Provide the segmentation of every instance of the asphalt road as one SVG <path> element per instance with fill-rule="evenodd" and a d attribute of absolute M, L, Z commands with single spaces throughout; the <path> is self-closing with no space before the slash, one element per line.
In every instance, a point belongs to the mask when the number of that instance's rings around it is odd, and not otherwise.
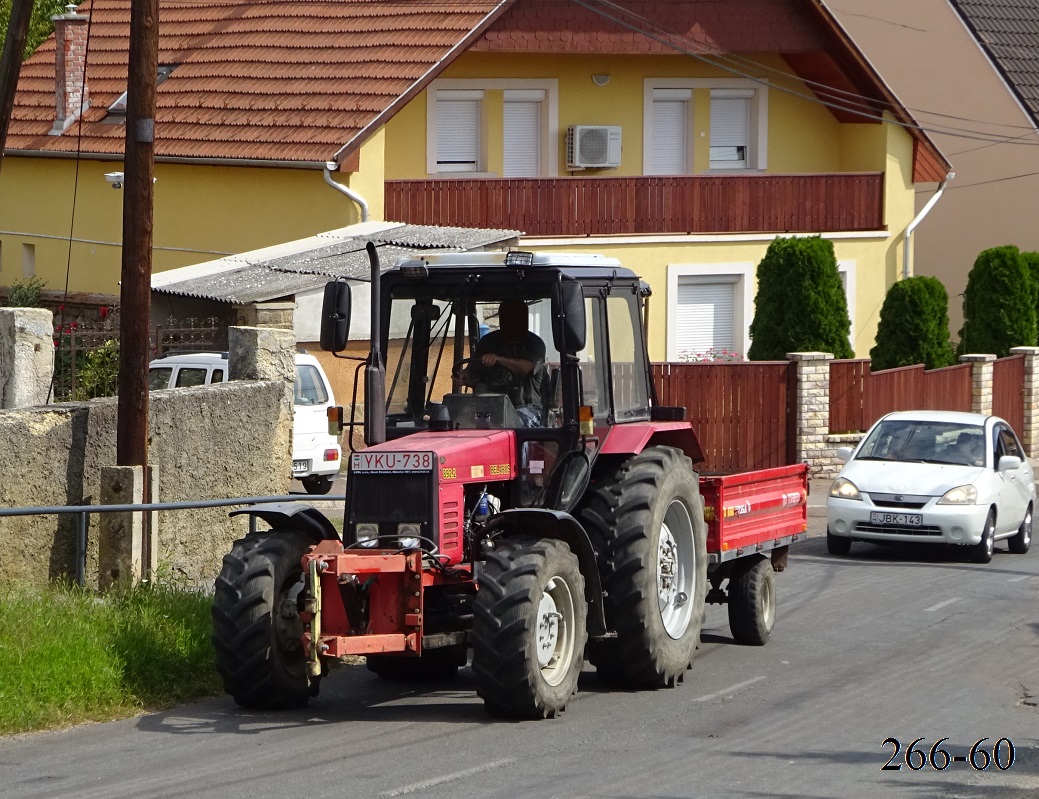
<path fill-rule="evenodd" d="M 273 715 L 242 711 L 224 697 L 138 718 L 58 732 L 0 739 L 0 796 L 78 799 L 325 797 L 557 797 L 651 798 L 664 797 L 934 797 L 1036 799 L 1039 788 L 1039 547 L 1026 556 L 1009 555 L 1001 544 L 991 565 L 976 566 L 943 551 L 885 549 L 856 545 L 848 558 L 827 555 L 818 508 L 809 520 L 813 537 L 793 550 L 788 570 L 777 577 L 778 621 L 771 643 L 761 648 L 736 646 L 730 637 L 724 607 L 710 607 L 696 660 L 683 685 L 670 691 L 628 692 L 606 689 L 589 669 L 582 678 L 579 694 L 560 720 L 504 723 L 485 716 L 468 669 L 454 683 L 426 688 L 383 682 L 359 666 L 334 671 L 308 709 Z M 965 757 L 980 738 L 987 753 L 999 738 L 1012 740 L 1017 756 L 1011 768 L 978 770 L 953 759 L 945 770 L 908 768 L 905 750 L 919 737 L 926 751 L 943 737 L 950 757 Z M 895 751 L 888 738 L 899 741 L 898 770 L 881 770 Z"/>

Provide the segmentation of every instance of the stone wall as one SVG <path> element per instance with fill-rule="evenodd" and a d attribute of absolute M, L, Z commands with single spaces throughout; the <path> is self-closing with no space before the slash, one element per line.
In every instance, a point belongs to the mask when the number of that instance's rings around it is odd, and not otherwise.
<path fill-rule="evenodd" d="M 290 485 L 292 418 L 292 337 L 290 332 L 236 328 L 231 330 L 243 362 L 242 371 L 253 377 L 206 387 L 152 391 L 149 398 L 149 462 L 157 472 L 159 494 L 154 501 L 173 502 L 287 494 Z M 116 465 L 116 397 L 0 412 L 0 508 L 101 504 L 101 468 Z M 182 578 L 194 583 L 211 583 L 233 541 L 247 531 L 248 521 L 244 517 L 228 518 L 229 508 L 158 511 L 157 562 L 160 579 Z M 76 575 L 76 516 L 0 517 L 0 585 L 43 582 Z M 98 585 L 98 515 L 90 516 L 85 581 L 88 586 Z"/>

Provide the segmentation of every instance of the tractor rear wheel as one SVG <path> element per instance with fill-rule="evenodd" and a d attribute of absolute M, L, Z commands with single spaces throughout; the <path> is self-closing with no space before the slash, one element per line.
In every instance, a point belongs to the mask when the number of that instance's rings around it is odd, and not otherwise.
<path fill-rule="evenodd" d="M 595 488 L 581 514 L 599 552 L 606 598 L 607 625 L 617 632 L 617 638 L 598 640 L 589 652 L 601 678 L 622 686 L 674 687 L 682 679 L 693 658 L 702 626 L 707 583 L 706 529 L 697 476 L 688 457 L 675 448 L 655 446 L 628 460 L 611 476 Z"/>
<path fill-rule="evenodd" d="M 303 643 L 304 623 L 300 620 L 298 599 L 305 583 L 301 560 L 314 543 L 305 534 L 295 531 L 277 532 L 267 531 L 252 534 L 234 544 L 230 553 L 224 557 L 222 569 L 216 580 L 212 610 L 213 626 L 212 640 L 216 651 L 216 669 L 223 679 L 225 689 L 240 706 L 256 709 L 272 709 L 301 706 L 318 693 L 320 677 L 309 677 Z"/>
<path fill-rule="evenodd" d="M 472 666 L 480 695 L 491 715 L 550 719 L 563 711 L 577 689 L 587 639 L 585 586 L 577 558 L 566 543 L 554 540 L 519 539 L 505 542 L 488 557 L 479 577 L 479 587 L 474 603 Z"/>

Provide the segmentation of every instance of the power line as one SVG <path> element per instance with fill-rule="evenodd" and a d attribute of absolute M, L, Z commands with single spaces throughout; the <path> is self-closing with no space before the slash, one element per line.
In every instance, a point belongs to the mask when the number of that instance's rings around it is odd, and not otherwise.
<path fill-rule="evenodd" d="M 997 144 L 1010 143 L 1025 146 L 1039 146 L 1039 142 L 1022 142 L 1020 136 L 1012 137 L 981 131 L 953 127 L 925 126 L 916 121 L 912 123 L 886 119 L 881 112 L 870 112 L 862 108 L 886 108 L 888 103 L 814 81 L 797 78 L 798 82 L 817 89 L 833 99 L 825 99 L 818 95 L 810 95 L 790 87 L 771 82 L 746 70 L 750 68 L 773 74 L 788 81 L 795 78 L 791 73 L 730 53 L 708 54 L 701 43 L 696 42 L 683 35 L 672 34 L 655 21 L 607 0 L 598 0 L 602 5 L 616 10 L 616 14 L 594 6 L 594 0 L 569 0 L 575 4 L 630 31 L 640 34 L 676 51 L 697 59 L 716 68 L 808 101 L 886 124 L 894 124 L 904 128 Z M 635 24 L 624 19 L 619 14 L 635 19 L 640 23 Z M 686 47 L 680 46 L 675 40 L 688 42 Z M 935 112 L 924 112 L 934 116 L 943 116 Z"/>

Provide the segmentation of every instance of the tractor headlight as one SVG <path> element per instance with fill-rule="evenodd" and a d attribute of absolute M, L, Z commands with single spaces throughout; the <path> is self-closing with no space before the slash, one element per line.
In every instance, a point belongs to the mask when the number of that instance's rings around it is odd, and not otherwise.
<path fill-rule="evenodd" d="M 379 527 L 378 523 L 368 523 L 362 522 L 355 525 L 355 533 L 357 541 L 360 546 L 373 547 L 377 545 L 377 541 L 379 534 Z"/>
<path fill-rule="evenodd" d="M 420 547 L 421 524 L 417 523 L 400 523 L 397 527 L 397 534 L 400 547 L 408 549 Z"/>

